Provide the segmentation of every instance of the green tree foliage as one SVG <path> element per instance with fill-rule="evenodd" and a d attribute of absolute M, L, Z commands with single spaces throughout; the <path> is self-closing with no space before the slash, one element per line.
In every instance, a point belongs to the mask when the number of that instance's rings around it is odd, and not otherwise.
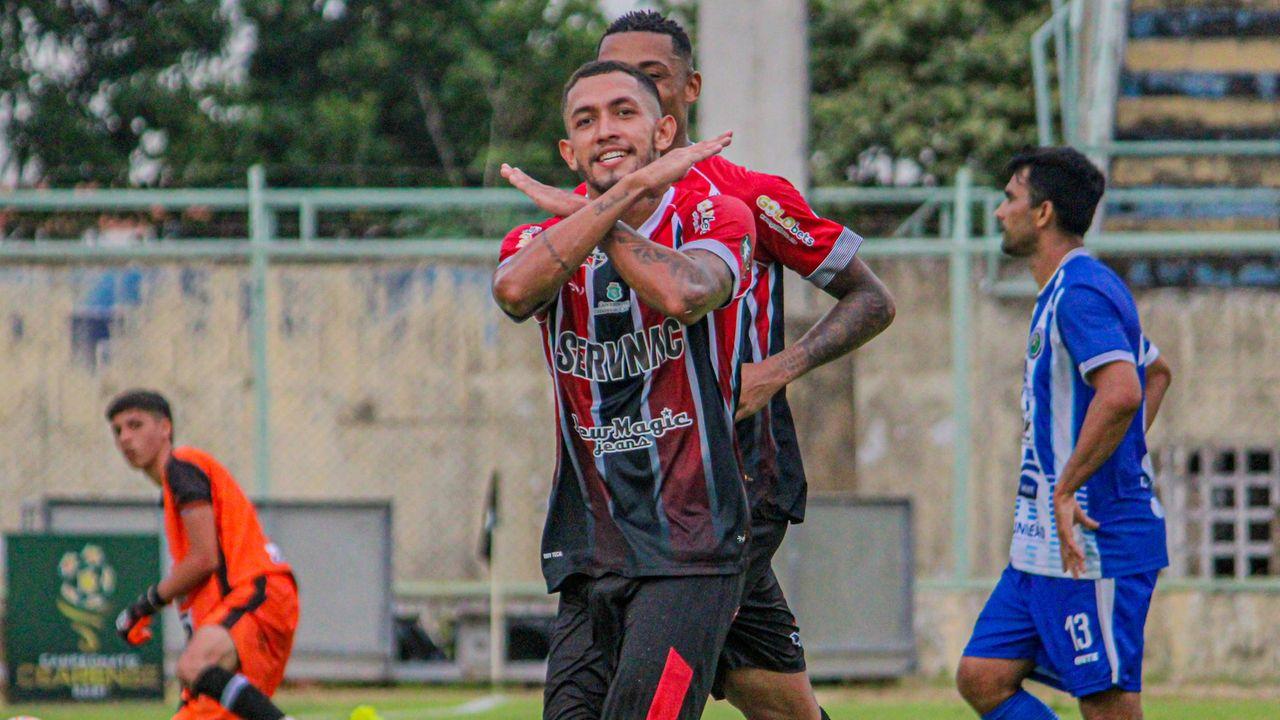
<path fill-rule="evenodd" d="M 152 160 L 209 137 L 211 120 L 200 108 L 216 91 L 219 55 L 231 28 L 217 0 L 151 1 L 35 0 L 0 4 L 0 115 L 7 119 L 6 140 L 8 152 L 0 174 L 23 174 L 28 180 L 67 183 L 82 181 L 127 182 L 131 168 L 145 170 Z"/>
<path fill-rule="evenodd" d="M 494 184 L 500 162 L 519 163 L 546 174 L 566 171 L 554 148 L 564 130 L 558 113 L 561 85 L 574 68 L 591 57 L 605 21 L 592 0 L 465 0 L 425 2 L 406 0 L 349 0 L 344 3 L 316 3 L 300 0 L 246 0 L 244 9 L 257 30 L 257 49 L 251 60 L 245 102 L 252 110 L 249 146 L 277 170 L 272 172 L 273 183 L 345 182 L 458 184 Z"/>
<path fill-rule="evenodd" d="M 5 133 L 12 167 L 28 167 L 27 181 L 63 184 L 83 180 L 181 185 L 242 184 L 248 165 L 266 162 L 271 184 L 493 184 L 501 161 L 518 163 L 546 177 L 567 181 L 567 171 L 554 148 L 563 131 L 558 111 L 562 84 L 575 67 L 591 58 L 605 22 L 594 0 L 242 0 L 231 4 L 218 0 L 35 0 L 3 4 L 0 18 L 0 117 L 12 116 Z M 157 171 L 138 174 L 140 165 Z"/>
<path fill-rule="evenodd" d="M 265 161 L 272 184 L 480 185 L 498 183 L 496 169 L 502 161 L 517 163 L 543 178 L 564 184 L 573 180 L 554 149 L 563 132 L 557 110 L 562 83 L 576 66 L 591 58 L 605 22 L 595 0 L 96 0 L 30 0 L 0 3 L 0 114 L 9 153 L 0 175 L 25 167 L 28 181 L 67 184 L 81 180 L 171 185 L 242 184 L 246 166 Z M 1035 140 L 1028 38 L 1048 13 L 1046 0 L 811 0 L 812 119 L 816 182 L 841 182 L 862 153 L 878 147 L 898 158 L 925 159 L 926 170 L 943 180 L 967 161 L 980 170 L 997 169 L 1012 150 Z M 657 4 L 693 25 L 696 3 L 668 0 Z"/>
<path fill-rule="evenodd" d="M 1029 56 L 1029 36 L 1047 19 L 1049 3 L 1044 0 L 811 0 L 812 146 L 818 159 L 814 180 L 819 183 L 845 181 L 846 171 L 867 149 L 882 148 L 896 158 L 924 159 L 925 170 L 945 182 L 959 166 L 970 163 L 981 179 L 990 181 L 1012 152 L 1035 141 L 1034 97 Z"/>

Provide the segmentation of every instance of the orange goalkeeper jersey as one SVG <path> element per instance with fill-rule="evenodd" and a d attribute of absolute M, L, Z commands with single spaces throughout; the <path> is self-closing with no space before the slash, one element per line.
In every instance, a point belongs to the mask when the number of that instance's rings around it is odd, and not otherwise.
<path fill-rule="evenodd" d="M 174 563 L 180 562 L 189 553 L 189 544 L 181 513 L 188 504 L 208 502 L 213 508 L 217 535 L 219 566 L 212 576 L 181 600 L 180 609 L 190 612 L 196 624 L 235 588 L 251 583 L 255 578 L 275 573 L 292 573 L 290 566 L 284 562 L 278 549 L 263 532 L 254 508 L 231 474 L 208 453 L 193 447 L 179 447 L 174 449 L 165 469 L 163 492 L 165 525 L 170 554 Z"/>

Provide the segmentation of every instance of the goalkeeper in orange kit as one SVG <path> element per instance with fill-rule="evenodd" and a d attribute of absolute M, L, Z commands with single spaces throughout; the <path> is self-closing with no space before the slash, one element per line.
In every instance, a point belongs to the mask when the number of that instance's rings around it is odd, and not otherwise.
<path fill-rule="evenodd" d="M 162 489 L 166 537 L 173 562 L 171 573 L 119 613 L 115 628 L 131 645 L 149 641 L 152 617 L 165 605 L 177 599 L 189 642 L 177 662 L 177 675 L 183 687 L 183 702 L 174 720 L 281 720 L 287 717 L 268 699 L 283 678 L 298 620 L 298 595 L 292 571 L 263 532 L 255 510 L 230 473 L 209 454 L 191 447 L 174 447 L 171 406 L 161 394 L 146 390 L 130 390 L 113 399 L 106 412 L 118 449 L 132 467 L 141 470 Z"/>

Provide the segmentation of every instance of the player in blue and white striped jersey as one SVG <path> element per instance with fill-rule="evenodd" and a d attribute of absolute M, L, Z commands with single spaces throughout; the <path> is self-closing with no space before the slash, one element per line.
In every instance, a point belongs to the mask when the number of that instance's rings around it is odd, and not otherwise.
<path fill-rule="evenodd" d="M 1120 277 L 1084 250 L 1082 242 L 1106 183 L 1101 174 L 1083 155 L 1069 148 L 1043 148 L 1018 156 L 1009 164 L 1006 198 L 996 213 L 1004 228 L 1004 252 L 1028 259 L 1039 288 L 1025 353 L 1022 404 L 1024 424 L 1010 563 L 978 619 L 958 671 L 957 684 L 962 695 L 985 720 L 1050 720 L 1058 715 L 1021 688 L 1025 679 L 1034 678 L 1077 696 L 1085 720 L 1139 719 L 1144 624 L 1159 570 L 1168 564 L 1163 510 L 1156 496 L 1144 432 L 1162 400 L 1170 375 L 1157 350 L 1143 336 L 1134 300 Z M 1149 366 L 1160 378 L 1144 412 L 1144 388 Z"/>

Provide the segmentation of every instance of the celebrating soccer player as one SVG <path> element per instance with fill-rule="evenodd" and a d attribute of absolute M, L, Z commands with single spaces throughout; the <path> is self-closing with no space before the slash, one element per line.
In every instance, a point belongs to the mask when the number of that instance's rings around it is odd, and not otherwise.
<path fill-rule="evenodd" d="M 298 620 L 298 597 L 292 571 L 262 531 L 254 509 L 229 472 L 210 455 L 193 447 L 173 447 L 173 426 L 170 405 L 160 393 L 136 389 L 114 398 L 105 412 L 120 452 L 131 466 L 144 472 L 162 491 L 167 544 L 174 564 L 169 575 L 120 612 L 115 628 L 127 642 L 137 645 L 150 639 L 149 625 L 157 611 L 177 599 L 189 641 L 177 662 L 176 671 L 183 688 L 183 703 L 174 720 L 278 720 L 286 716 L 268 699 L 283 678 Z"/>
<path fill-rule="evenodd" d="M 751 540 L 742 605 L 726 641 L 713 694 L 725 697 L 751 720 L 815 720 L 826 715 L 816 704 L 807 675 L 800 631 L 770 565 L 790 523 L 804 520 L 806 479 L 784 386 L 815 368 L 844 355 L 873 338 L 892 322 L 895 307 L 888 291 L 856 253 L 862 238 L 842 224 L 817 216 L 794 186 L 783 178 L 747 170 L 717 155 L 697 163 L 689 179 L 704 182 L 706 190 L 739 198 L 751 209 L 756 231 L 757 281 L 746 302 L 749 333 L 745 339 L 737 430 L 752 511 Z M 675 149 L 690 145 L 687 124 L 690 106 L 698 99 L 702 77 L 693 69 L 691 40 L 678 23 L 652 11 L 636 11 L 620 17 L 607 30 L 599 46 L 598 59 L 626 62 L 650 76 L 658 87 L 664 112 L 676 119 Z M 794 346 L 784 348 L 783 269 L 788 268 L 839 300 Z M 564 217 L 586 204 L 585 198 L 538 183 L 516 168 L 503 167 L 503 175 L 548 212 Z"/>
<path fill-rule="evenodd" d="M 653 80 L 630 65 L 594 61 L 578 69 L 566 84 L 562 112 L 568 138 L 560 142 L 561 157 L 587 182 L 588 203 L 577 212 L 513 230 L 503 242 L 492 290 L 503 311 L 516 318 L 538 317 L 556 399 L 557 467 L 543 536 L 542 563 L 549 591 L 561 593 L 552 635 L 544 707 L 544 718 L 698 718 L 705 704 L 724 639 L 739 601 L 749 514 L 732 432 L 743 295 L 752 284 L 753 225 L 749 210 L 736 198 L 705 193 L 682 182 L 692 164 L 722 150 L 730 135 L 668 152 L 676 133 L 676 121 L 663 113 Z"/>
<path fill-rule="evenodd" d="M 1159 569 L 1168 564 L 1163 510 L 1153 491 L 1153 474 L 1144 437 L 1168 385 L 1168 370 L 1144 339 L 1133 298 L 1120 278 L 1085 250 L 1082 242 L 1104 190 L 1104 177 L 1082 154 L 1070 148 L 1043 148 L 1014 157 L 1008 167 L 1009 180 L 997 216 L 1003 227 L 1003 251 L 1027 259 L 1039 288 L 1026 349 L 1022 390 L 1023 436 L 1010 562 L 980 615 L 958 669 L 959 692 L 983 718 L 991 720 L 1048 720 L 1058 715 L 1021 687 L 1029 677 L 1075 695 L 1085 720 L 1134 720 L 1142 717 L 1140 697 L 1144 625 Z M 1148 384 L 1149 365 L 1161 380 Z M 1153 392 L 1147 396 L 1144 425 L 1144 386 Z"/>

